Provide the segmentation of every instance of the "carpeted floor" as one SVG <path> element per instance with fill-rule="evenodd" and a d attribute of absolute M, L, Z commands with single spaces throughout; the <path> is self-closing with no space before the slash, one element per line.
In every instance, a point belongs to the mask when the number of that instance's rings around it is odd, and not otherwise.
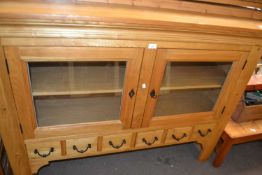
<path fill-rule="evenodd" d="M 54 162 L 40 170 L 39 175 L 262 175 L 262 141 L 261 141 L 234 146 L 224 163 L 220 168 L 215 168 L 211 165 L 214 158 L 214 154 L 208 162 L 201 162 L 197 161 L 198 154 L 199 152 L 197 148 L 194 144 L 185 144 L 161 148 L 117 154 L 114 154 L 88 158 Z"/>

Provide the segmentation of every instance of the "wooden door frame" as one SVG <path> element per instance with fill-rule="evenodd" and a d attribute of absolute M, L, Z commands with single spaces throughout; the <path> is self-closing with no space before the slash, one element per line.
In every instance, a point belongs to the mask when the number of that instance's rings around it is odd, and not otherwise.
<path fill-rule="evenodd" d="M 234 82 L 230 82 L 231 77 L 236 75 L 238 67 L 240 61 L 244 59 L 247 60 L 248 52 L 231 51 L 205 50 L 183 49 L 158 49 L 156 56 L 156 60 L 154 65 L 149 91 L 155 88 L 156 94 L 159 94 L 162 80 L 165 71 L 166 65 L 168 61 L 185 62 L 232 62 L 231 68 L 225 81 L 214 107 L 212 111 L 206 112 L 194 113 L 175 115 L 166 116 L 157 118 L 153 118 L 155 111 L 151 109 L 155 109 L 157 100 L 151 98 L 149 92 L 147 97 L 147 103 L 145 108 L 144 117 L 141 126 L 144 127 L 162 125 L 170 125 L 175 123 L 178 125 L 182 123 L 190 123 L 199 121 L 206 122 L 211 122 L 215 121 L 218 111 L 222 111 L 224 106 L 223 105 L 228 97 L 228 87 Z"/>
<path fill-rule="evenodd" d="M 45 135 L 44 132 L 49 130 L 60 132 L 61 135 L 76 134 L 83 132 L 83 133 L 92 132 L 114 127 L 117 128 L 130 128 L 135 101 L 135 95 L 132 99 L 127 95 L 133 88 L 136 93 L 137 89 L 139 74 L 137 74 L 140 70 L 143 54 L 143 48 L 110 48 L 88 47 L 6 47 L 4 50 L 8 62 L 10 74 L 10 78 L 13 91 L 21 125 L 24 131 L 24 135 L 25 139 L 31 138 L 35 138 L 38 134 Z M 32 100 L 33 98 L 31 92 L 30 82 L 28 74 L 28 62 L 52 62 L 76 61 L 127 61 L 127 65 L 123 89 L 124 89 L 121 101 L 121 116 L 120 120 L 113 121 L 97 122 L 78 124 L 73 124 L 41 127 L 37 127 L 36 119 Z M 46 133 L 46 137 L 52 136 L 47 134 Z"/>
<path fill-rule="evenodd" d="M 24 143 L 24 139 L 19 126 L 17 109 L 16 108 L 13 94 L 8 73 L 8 71 L 5 62 L 4 52 L 0 42 L 0 131 L 1 135 L 10 163 L 12 170 L 15 175 L 24 175 L 31 174 L 31 170 L 30 165 Z"/>

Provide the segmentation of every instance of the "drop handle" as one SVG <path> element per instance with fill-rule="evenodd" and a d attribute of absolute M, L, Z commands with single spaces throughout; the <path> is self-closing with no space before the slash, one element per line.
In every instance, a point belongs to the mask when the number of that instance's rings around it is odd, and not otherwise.
<path fill-rule="evenodd" d="M 81 153 L 85 153 L 88 149 L 91 149 L 91 144 L 88 144 L 86 148 L 83 150 L 79 150 L 76 145 L 73 145 L 73 150 L 78 151 L 76 152 L 83 154 Z"/>
<path fill-rule="evenodd" d="M 123 139 L 121 144 L 119 145 L 114 145 L 112 141 L 110 141 L 108 142 L 110 146 L 116 149 L 120 149 L 125 143 L 126 145 L 126 141 L 127 140 Z"/>
<path fill-rule="evenodd" d="M 150 93 L 151 98 L 156 99 L 158 97 L 155 90 L 153 88 Z"/>
<path fill-rule="evenodd" d="M 174 140 L 179 141 L 187 137 L 187 134 L 185 133 L 180 137 L 176 137 L 173 133 L 172 137 Z"/>
<path fill-rule="evenodd" d="M 148 142 L 144 137 L 142 140 L 146 145 L 150 146 L 154 144 L 154 143 L 158 141 L 158 137 L 154 137 L 154 140 L 152 142 Z"/>
<path fill-rule="evenodd" d="M 50 151 L 46 154 L 42 154 L 37 150 L 39 149 L 35 149 L 34 151 L 34 155 L 35 154 L 39 156 L 44 158 L 50 156 L 50 154 L 54 152 L 56 150 L 52 147 L 48 150 Z"/>
<path fill-rule="evenodd" d="M 210 129 L 209 129 L 204 133 L 200 130 L 198 130 L 198 132 L 201 137 L 205 137 L 210 133 L 213 131 Z"/>

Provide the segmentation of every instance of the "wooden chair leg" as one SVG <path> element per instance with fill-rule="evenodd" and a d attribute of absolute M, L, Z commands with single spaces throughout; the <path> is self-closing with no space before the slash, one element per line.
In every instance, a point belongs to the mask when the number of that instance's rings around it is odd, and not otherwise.
<path fill-rule="evenodd" d="M 214 161 L 213 160 L 213 164 L 215 167 L 219 167 L 223 162 L 225 158 L 231 149 L 233 145 L 233 141 L 232 140 L 227 134 L 223 133 L 223 141 L 224 141 L 220 147 L 218 148 L 216 157 Z"/>

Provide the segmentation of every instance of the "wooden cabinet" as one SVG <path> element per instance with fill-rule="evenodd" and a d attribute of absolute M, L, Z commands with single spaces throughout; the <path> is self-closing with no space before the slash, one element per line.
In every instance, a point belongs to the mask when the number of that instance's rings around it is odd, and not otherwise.
<path fill-rule="evenodd" d="M 95 126 L 106 126 L 115 123 L 126 128 L 130 127 L 136 96 L 136 92 L 139 75 L 137 72 L 140 70 L 142 59 L 143 49 L 129 48 L 96 48 L 86 47 L 82 48 L 78 47 L 19 47 L 9 47 L 5 49 L 7 61 L 9 65 L 10 77 L 20 118 L 22 126 L 24 129 L 26 139 L 34 137 L 34 130 L 41 127 L 64 125 L 68 124 L 91 123 Z"/>
<path fill-rule="evenodd" d="M 28 23 L 14 19 L 13 24 L 22 24 L 21 28 L 4 23 L 0 28 L 0 70 L 1 81 L 0 85 L 1 123 L 1 132 L 8 144 L 13 143 L 18 138 L 15 151 L 9 151 L 14 167 L 19 167 L 21 171 L 36 173 L 38 169 L 52 161 L 157 147 L 188 142 L 196 142 L 202 145 L 200 160 L 206 160 L 211 154 L 226 124 L 233 112 L 258 59 L 262 54 L 262 43 L 259 37 L 261 22 L 253 22 L 237 20 L 215 17 L 201 17 L 196 21 L 192 21 L 195 27 L 188 23 L 187 19 L 194 19 L 191 13 L 188 17 L 175 12 L 158 12 L 156 16 L 152 11 L 115 7 L 115 14 L 122 14 L 121 18 L 108 13 L 111 7 L 73 6 L 66 6 L 75 10 L 69 10 L 66 18 L 39 20 L 45 17 L 44 13 L 52 14 L 46 4 L 33 4 L 26 6 L 18 3 L 16 7 L 30 12 L 32 7 L 39 8 L 40 12 L 25 14 L 23 20 L 36 19 Z M 22 161 L 25 166 L 21 167 L 15 160 L 15 155 L 24 155 Z M 9 15 L 17 15 L 16 11 L 3 2 L 0 7 L 7 6 Z M 98 23 L 89 23 L 98 16 L 91 10 L 100 11 L 103 16 L 98 18 Z M 135 22 L 127 16 L 140 12 L 144 15 L 137 15 Z M 76 21 L 67 19 L 75 15 Z M 220 20 L 222 24 L 217 24 L 212 20 Z M 61 7 L 53 13 L 60 13 Z M 65 19 L 60 26 L 61 19 Z M 84 19 L 91 16 L 95 18 Z M 244 28 L 238 27 L 240 23 Z M 5 127 L 10 123 L 10 128 Z"/>
<path fill-rule="evenodd" d="M 45 162 L 73 157 L 78 157 L 148 148 L 172 144 L 195 141 L 202 143 L 211 136 L 216 124 L 215 122 L 225 110 L 225 102 L 235 82 L 230 79 L 238 74 L 239 66 L 244 66 L 238 63 L 249 58 L 247 52 L 233 51 L 199 50 L 190 47 L 186 50 L 177 48 L 169 49 L 154 49 L 155 54 L 151 56 L 148 62 L 143 61 L 148 50 L 144 48 L 92 47 L 5 47 L 4 51 L 9 69 L 9 74 L 19 117 L 26 141 L 28 155 L 32 162 Z M 90 136 L 71 138 L 71 134 L 92 134 Z M 143 115 L 135 115 L 138 109 L 144 111 Z M 151 83 L 142 83 L 144 78 L 148 78 Z M 140 92 L 147 90 L 147 95 L 143 97 Z M 146 77 L 141 76 L 142 72 L 147 72 Z M 55 135 L 56 139 L 49 141 Z M 126 129 L 131 132 L 123 133 Z M 137 105 L 143 103 L 143 107 Z M 150 66 L 151 71 L 147 70 Z M 107 132 L 113 133 L 108 135 Z"/>

